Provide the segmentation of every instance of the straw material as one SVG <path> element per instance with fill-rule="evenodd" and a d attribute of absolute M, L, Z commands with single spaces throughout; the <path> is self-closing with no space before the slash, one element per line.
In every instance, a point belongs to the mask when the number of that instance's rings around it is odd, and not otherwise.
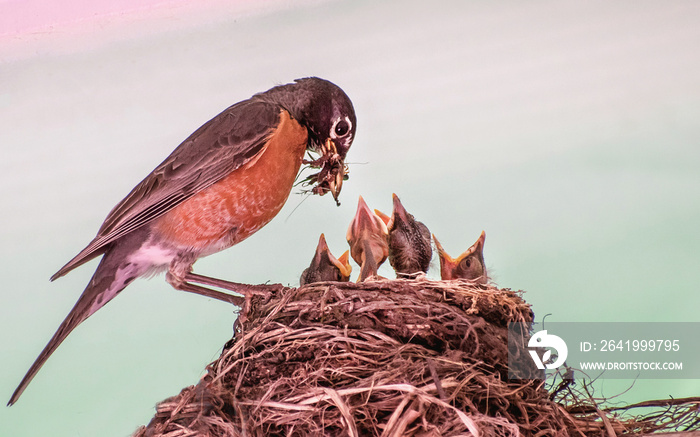
<path fill-rule="evenodd" d="M 700 398 L 669 407 L 652 418 L 629 419 L 614 411 L 603 411 L 591 396 L 583 396 L 566 381 L 550 394 L 538 380 L 508 381 L 507 322 L 533 322 L 531 309 L 518 292 L 459 281 L 437 281 L 421 278 L 414 280 L 385 280 L 360 283 L 317 283 L 298 288 L 285 288 L 281 293 L 265 297 L 253 296 L 241 313 L 234 338 L 227 343 L 219 359 L 209 365 L 200 383 L 159 404 L 154 419 L 135 433 L 135 437 L 346 436 L 524 436 L 614 435 L 626 432 L 644 433 L 663 429 L 700 429 L 697 417 Z"/>

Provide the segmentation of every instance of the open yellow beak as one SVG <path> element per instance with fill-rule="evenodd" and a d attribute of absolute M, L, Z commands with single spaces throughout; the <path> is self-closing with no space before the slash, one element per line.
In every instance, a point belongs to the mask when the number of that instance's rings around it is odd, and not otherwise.
<path fill-rule="evenodd" d="M 452 272 L 457 265 L 458 261 L 450 256 L 444 249 L 434 234 L 431 235 L 435 243 L 438 252 L 440 264 L 441 280 L 448 280 L 452 279 Z"/>
<path fill-rule="evenodd" d="M 331 260 L 335 266 L 339 269 L 342 277 L 342 282 L 348 281 L 350 277 L 352 271 L 352 267 L 349 262 L 349 250 L 347 250 L 337 259 L 331 256 Z"/>
<path fill-rule="evenodd" d="M 387 215 L 376 209 L 374 209 L 374 213 L 379 217 L 380 217 L 387 227 L 388 229 L 390 226 L 391 217 Z"/>

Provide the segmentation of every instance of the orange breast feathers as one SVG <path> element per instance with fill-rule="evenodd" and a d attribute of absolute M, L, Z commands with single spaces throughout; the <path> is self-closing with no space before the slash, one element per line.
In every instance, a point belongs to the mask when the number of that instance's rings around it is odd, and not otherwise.
<path fill-rule="evenodd" d="M 210 251 L 215 252 L 231 246 L 245 239 L 271 221 L 282 208 L 288 197 L 302 162 L 307 143 L 307 130 L 297 122 L 285 111 L 281 111 L 280 123 L 262 150 L 249 162 L 218 182 L 193 196 L 164 215 L 155 222 L 155 231 L 173 244 L 204 252 Z"/>

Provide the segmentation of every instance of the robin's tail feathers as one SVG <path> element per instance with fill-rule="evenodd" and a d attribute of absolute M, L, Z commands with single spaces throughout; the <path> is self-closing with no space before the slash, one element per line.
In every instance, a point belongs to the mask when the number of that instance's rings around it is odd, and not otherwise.
<path fill-rule="evenodd" d="M 128 256 L 134 248 L 128 242 L 110 247 L 102 259 L 87 287 L 51 339 L 39 355 L 26 374 L 8 402 L 8 406 L 14 404 L 50 356 L 76 327 L 112 299 L 133 280 L 144 273 L 144 268 L 128 261 Z"/>

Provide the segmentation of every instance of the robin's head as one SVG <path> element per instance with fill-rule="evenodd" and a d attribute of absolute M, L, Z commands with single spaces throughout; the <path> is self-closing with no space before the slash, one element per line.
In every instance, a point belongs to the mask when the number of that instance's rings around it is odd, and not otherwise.
<path fill-rule="evenodd" d="M 352 103 L 344 91 L 334 84 L 326 80 L 314 77 L 298 79 L 293 83 L 279 86 L 259 95 L 261 98 L 278 104 L 289 112 L 293 118 L 308 129 L 307 150 L 321 154 L 320 158 L 306 163 L 312 167 L 321 168 L 321 171 L 307 178 L 306 185 L 314 185 L 313 193 L 322 195 L 329 191 L 337 201 L 346 173 L 344 161 L 355 135 L 356 129 L 356 117 Z"/>
<path fill-rule="evenodd" d="M 291 86 L 295 88 L 294 92 L 299 98 L 295 99 L 296 107 L 289 108 L 291 114 L 299 119 L 301 123 L 306 125 L 309 130 L 310 136 L 309 146 L 316 151 L 321 151 L 324 145 L 335 149 L 343 160 L 346 156 L 354 138 L 356 129 L 356 118 L 352 102 L 342 89 L 327 80 L 313 77 L 296 80 Z"/>
<path fill-rule="evenodd" d="M 488 281 L 488 277 L 484 261 L 483 250 L 485 239 L 485 233 L 483 230 L 481 235 L 473 245 L 463 253 L 455 259 L 448 255 L 434 235 L 433 236 L 440 259 L 441 273 L 441 279 L 445 280 L 460 279 L 465 279 L 473 281 L 480 284 L 484 284 Z"/>

